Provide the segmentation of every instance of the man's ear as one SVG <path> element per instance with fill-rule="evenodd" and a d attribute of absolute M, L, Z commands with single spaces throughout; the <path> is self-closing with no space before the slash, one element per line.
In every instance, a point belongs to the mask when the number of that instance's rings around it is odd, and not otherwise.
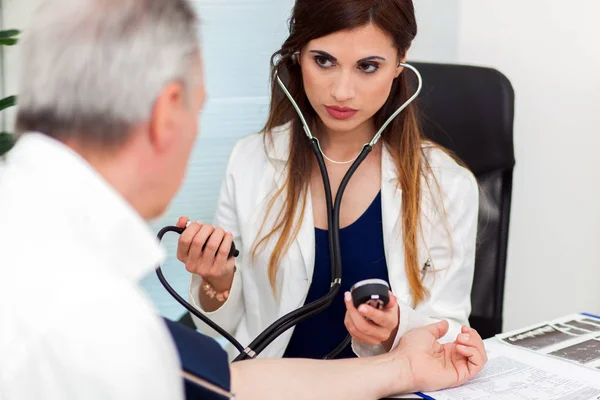
<path fill-rule="evenodd" d="M 153 108 L 149 129 L 149 140 L 153 147 L 158 151 L 162 150 L 170 144 L 172 140 L 176 138 L 181 120 L 181 113 L 185 106 L 185 95 L 183 86 L 179 83 L 175 82 L 171 82 L 165 86 L 157 98 Z"/>

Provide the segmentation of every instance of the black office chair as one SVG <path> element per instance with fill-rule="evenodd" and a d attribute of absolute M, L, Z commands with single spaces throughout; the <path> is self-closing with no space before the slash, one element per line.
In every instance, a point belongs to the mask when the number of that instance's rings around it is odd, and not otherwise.
<path fill-rule="evenodd" d="M 513 143 L 514 90 L 506 77 L 494 69 L 470 66 L 423 63 L 412 63 L 421 72 L 424 84 L 418 103 L 423 129 L 427 137 L 453 151 L 473 172 L 480 184 L 480 200 L 475 270 L 472 294 L 472 308 L 470 323 L 485 339 L 502 331 L 503 315 L 503 303 L 513 168 L 515 164 Z"/>

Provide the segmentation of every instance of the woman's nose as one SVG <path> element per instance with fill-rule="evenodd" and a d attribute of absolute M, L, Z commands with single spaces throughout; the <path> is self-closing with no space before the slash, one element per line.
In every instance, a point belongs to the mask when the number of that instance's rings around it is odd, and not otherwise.
<path fill-rule="evenodd" d="M 331 89 L 331 96 L 338 102 L 342 103 L 349 100 L 353 98 L 355 94 L 355 90 L 352 73 L 351 71 L 342 71 L 336 75 L 332 84 Z"/>

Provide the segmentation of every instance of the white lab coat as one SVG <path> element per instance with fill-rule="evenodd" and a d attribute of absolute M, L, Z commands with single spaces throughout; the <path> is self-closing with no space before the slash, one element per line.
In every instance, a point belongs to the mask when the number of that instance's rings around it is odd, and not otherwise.
<path fill-rule="evenodd" d="M 275 320 L 304 304 L 313 274 L 315 251 L 314 225 L 311 198 L 309 193 L 299 233 L 281 260 L 276 282 L 277 294 L 272 293 L 267 271 L 269 258 L 276 240 L 268 243 L 252 262 L 251 251 L 265 217 L 267 206 L 273 194 L 286 181 L 285 167 L 289 152 L 290 123 L 275 129 L 273 143 L 265 146 L 263 135 L 255 134 L 242 139 L 235 145 L 230 157 L 217 208 L 214 225 L 234 233 L 234 241 L 240 252 L 229 299 L 216 311 L 206 313 L 210 318 L 236 337 L 244 347 Z M 391 154 L 383 147 L 381 193 L 384 244 L 390 285 L 399 302 L 400 314 L 399 328 L 393 347 L 397 346 L 401 337 L 411 329 L 444 319 L 450 323 L 450 330 L 442 341 L 452 341 L 460 331 L 460 326 L 467 323 L 471 308 L 470 298 L 473 276 L 478 208 L 478 186 L 473 175 L 442 151 L 432 146 L 424 145 L 426 155 L 441 190 L 445 213 L 439 211 L 434 199 L 440 199 L 439 191 L 424 189 L 422 199 L 422 224 L 423 238 L 419 246 L 419 265 L 423 266 L 430 257 L 433 266 L 425 272 L 424 282 L 430 293 L 428 298 L 413 308 L 409 286 L 405 270 L 401 223 L 401 190 L 397 186 L 397 173 Z M 282 357 L 294 330 L 289 329 L 261 353 L 261 357 Z M 381 345 L 373 346 L 353 342 L 353 350 L 360 356 L 373 355 L 385 352 Z M 201 310 L 198 299 L 201 277 L 193 274 L 190 287 L 190 299 Z M 283 196 L 279 197 L 267 219 L 266 229 L 270 227 L 283 203 Z M 216 335 L 211 329 L 194 316 L 197 327 L 204 333 Z M 231 357 L 237 354 L 231 345 L 228 349 Z"/>
<path fill-rule="evenodd" d="M 178 354 L 164 323 L 139 285 L 139 280 L 164 260 L 165 253 L 145 221 L 83 158 L 64 145 L 45 135 L 29 133 L 22 137 L 8 155 L 7 164 L 0 167 L 0 399 L 39 400 L 81 400 L 184 399 L 184 390 Z"/>

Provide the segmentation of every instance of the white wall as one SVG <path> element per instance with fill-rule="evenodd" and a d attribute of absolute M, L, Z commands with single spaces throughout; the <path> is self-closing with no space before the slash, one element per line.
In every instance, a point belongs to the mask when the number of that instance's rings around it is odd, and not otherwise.
<path fill-rule="evenodd" d="M 505 317 L 507 329 L 573 312 L 587 311 L 600 314 L 600 168 L 597 162 L 600 145 L 600 24 L 596 21 L 600 15 L 600 2 L 596 0 L 502 0 L 461 0 L 457 61 L 494 67 L 504 73 L 512 82 L 516 93 L 515 137 L 516 160 L 505 301 Z"/>
<path fill-rule="evenodd" d="M 418 34 L 410 49 L 408 59 L 412 60 L 428 62 L 454 62 L 458 56 L 458 29 L 460 9 L 460 0 L 414 0 L 415 11 L 418 25 Z"/>

